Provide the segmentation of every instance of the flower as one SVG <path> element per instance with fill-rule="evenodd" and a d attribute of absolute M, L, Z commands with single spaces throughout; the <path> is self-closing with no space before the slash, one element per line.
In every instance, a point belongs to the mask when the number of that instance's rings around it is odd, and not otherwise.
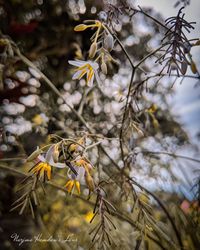
<path fill-rule="evenodd" d="M 93 178 L 91 174 L 93 168 L 91 164 L 83 157 L 84 158 L 81 158 L 77 160 L 75 160 L 74 164 L 80 168 L 84 168 L 84 175 L 85 181 L 90 191 L 94 191 L 95 186 Z"/>
<path fill-rule="evenodd" d="M 74 179 L 67 181 L 67 182 L 65 186 L 68 192 L 71 193 L 72 193 L 74 188 L 75 186 L 78 193 L 79 195 L 80 193 L 80 182 L 78 181 L 79 180 Z"/>
<path fill-rule="evenodd" d="M 86 170 L 84 171 L 91 172 L 92 168 L 93 168 L 91 164 L 83 157 L 80 158 L 75 160 L 74 163 L 75 165 L 79 167 L 82 167 Z"/>
<path fill-rule="evenodd" d="M 80 183 L 83 177 L 84 173 L 84 169 L 76 166 L 74 165 L 73 164 L 73 168 L 76 170 L 77 174 L 75 174 L 69 170 L 68 175 L 69 179 L 66 184 L 65 187 L 69 193 L 73 193 L 74 189 L 75 187 L 79 195 L 81 193 L 80 188 Z"/>
<path fill-rule="evenodd" d="M 35 155 L 37 156 L 37 161 L 36 165 L 32 167 L 29 171 L 38 176 L 38 178 L 42 178 L 42 176 L 45 182 L 45 178 L 46 176 L 48 181 L 49 180 L 51 179 L 51 174 L 52 170 L 51 167 L 63 168 L 67 166 L 64 163 L 54 162 L 58 160 L 59 151 L 58 150 L 58 146 L 54 144 L 54 145 L 51 146 L 46 153 L 47 154 L 41 154 L 37 155 L 37 153 L 42 151 L 38 149 L 32 154 L 34 158 L 34 153 L 36 153 Z"/>
<path fill-rule="evenodd" d="M 88 86 L 92 86 L 93 85 L 94 77 L 94 75 L 97 81 L 97 82 L 101 82 L 100 81 L 97 71 L 99 67 L 98 63 L 91 61 L 74 60 L 70 60 L 67 62 L 72 65 L 78 67 L 75 71 L 76 71 L 72 78 L 73 80 L 76 79 L 81 79 L 87 73 L 86 82 Z"/>
<path fill-rule="evenodd" d="M 45 182 L 45 180 L 46 176 L 48 181 L 49 180 L 51 179 L 51 167 L 48 163 L 40 162 L 36 164 L 31 170 L 32 173 L 37 175 L 39 177 L 37 178 L 42 178 L 42 176 Z"/>
<path fill-rule="evenodd" d="M 66 167 L 66 163 L 54 162 L 58 160 L 58 156 L 59 152 L 58 150 L 58 146 L 54 144 L 55 145 L 53 145 L 48 149 L 47 153 L 43 155 L 41 154 L 36 158 L 38 158 L 40 162 L 48 163 L 51 166 L 58 168 L 64 168 Z"/>

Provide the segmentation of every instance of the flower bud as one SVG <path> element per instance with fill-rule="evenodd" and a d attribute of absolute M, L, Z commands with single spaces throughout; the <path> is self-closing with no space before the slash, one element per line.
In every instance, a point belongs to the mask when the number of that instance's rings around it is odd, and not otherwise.
<path fill-rule="evenodd" d="M 80 25 L 75 26 L 74 31 L 84 31 L 87 27 L 88 26 L 84 24 L 80 24 Z"/>
<path fill-rule="evenodd" d="M 106 35 L 106 37 L 104 39 L 104 48 L 110 52 L 110 50 L 111 52 L 114 46 L 114 43 L 113 36 L 110 34 Z"/>
<path fill-rule="evenodd" d="M 189 42 L 185 42 L 183 45 L 184 53 L 189 53 L 190 51 L 192 46 L 191 45 Z"/>
<path fill-rule="evenodd" d="M 97 43 L 95 42 L 91 44 L 89 52 L 89 57 L 92 58 L 95 56 L 97 49 Z"/>
<path fill-rule="evenodd" d="M 186 61 L 182 61 L 181 64 L 181 72 L 184 76 L 186 73 L 188 65 Z"/>
<path fill-rule="evenodd" d="M 193 73 L 196 74 L 197 72 L 196 63 L 195 65 L 194 61 L 192 61 L 190 67 Z"/>
<path fill-rule="evenodd" d="M 58 146 L 56 144 L 53 149 L 52 156 L 55 163 L 57 163 L 58 162 L 59 154 Z"/>
<path fill-rule="evenodd" d="M 108 17 L 107 13 L 104 11 L 100 11 L 98 15 L 99 19 L 102 21 L 106 22 Z"/>
<path fill-rule="evenodd" d="M 101 66 L 101 70 L 106 76 L 107 72 L 107 66 L 105 62 L 102 62 Z"/>
<path fill-rule="evenodd" d="M 171 65 L 171 70 L 177 70 L 178 68 L 176 64 L 177 63 L 172 62 Z"/>
<path fill-rule="evenodd" d="M 95 187 L 94 184 L 93 178 L 91 176 L 87 171 L 85 174 L 85 180 L 88 187 L 90 191 L 93 191 Z"/>

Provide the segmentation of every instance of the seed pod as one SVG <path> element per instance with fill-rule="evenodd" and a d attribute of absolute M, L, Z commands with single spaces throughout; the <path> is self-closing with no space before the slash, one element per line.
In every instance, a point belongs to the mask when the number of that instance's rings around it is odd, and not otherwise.
<path fill-rule="evenodd" d="M 182 61 L 181 64 L 181 72 L 184 76 L 186 74 L 188 65 L 186 61 Z"/>
<path fill-rule="evenodd" d="M 80 24 L 80 25 L 75 26 L 74 31 L 84 31 L 87 27 L 88 26 L 84 24 Z"/>
<path fill-rule="evenodd" d="M 91 44 L 89 52 L 89 57 L 92 58 L 95 56 L 97 49 L 97 43 L 95 42 Z"/>
<path fill-rule="evenodd" d="M 110 34 L 109 34 L 105 36 L 104 41 L 104 48 L 110 52 L 110 50 L 111 52 L 114 46 L 114 43 L 113 36 Z"/>
<path fill-rule="evenodd" d="M 102 72 L 106 75 L 107 73 L 107 66 L 105 62 L 102 62 L 101 67 Z"/>
<path fill-rule="evenodd" d="M 194 61 L 192 61 L 190 67 L 193 73 L 196 74 L 197 72 L 196 63 L 195 65 Z"/>
<path fill-rule="evenodd" d="M 88 187 L 90 191 L 93 191 L 94 189 L 95 188 L 93 179 L 89 173 L 90 172 L 86 172 L 85 175 L 85 180 Z"/>
<path fill-rule="evenodd" d="M 53 149 L 52 156 L 55 163 L 59 162 L 58 161 L 59 155 L 58 145 L 55 145 Z"/>
<path fill-rule="evenodd" d="M 191 45 L 189 42 L 185 42 L 183 45 L 184 53 L 189 53 L 190 51 L 192 46 Z"/>

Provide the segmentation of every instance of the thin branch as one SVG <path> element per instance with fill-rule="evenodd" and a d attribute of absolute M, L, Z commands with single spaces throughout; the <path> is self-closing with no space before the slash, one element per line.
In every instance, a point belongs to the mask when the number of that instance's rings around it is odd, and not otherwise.
<path fill-rule="evenodd" d="M 156 151 L 148 151 L 144 150 L 146 151 L 141 151 L 142 153 L 147 154 L 161 154 L 168 155 L 174 158 L 180 158 L 196 162 L 200 163 L 200 159 L 196 159 L 191 157 L 181 155 L 168 152 Z"/>
<path fill-rule="evenodd" d="M 129 99 L 133 82 L 134 77 L 136 68 L 133 63 L 131 58 L 126 50 L 124 46 L 118 38 L 110 29 L 107 25 L 106 28 L 110 33 L 116 40 L 119 45 L 126 56 L 128 60 L 129 61 L 132 68 L 132 72 L 130 81 L 128 89 L 128 93 L 126 98 L 126 102 L 123 114 L 122 122 L 120 130 L 119 138 L 120 140 L 120 144 L 121 154 L 124 165 L 125 167 L 125 162 L 123 146 L 123 132 L 124 124 L 126 116 L 127 109 L 128 107 Z M 139 68 L 139 65 L 138 66 Z"/>
<path fill-rule="evenodd" d="M 162 45 L 148 54 L 142 59 L 141 60 L 136 66 L 135 64 L 135 68 L 138 68 L 145 60 L 153 55 L 157 52 L 162 48 L 166 46 L 167 43 L 166 43 Z"/>
<path fill-rule="evenodd" d="M 133 82 L 133 80 L 135 72 L 135 68 L 133 68 L 131 78 L 129 85 L 128 92 L 126 100 L 126 102 L 123 115 L 122 122 L 120 130 L 119 138 L 120 140 L 120 147 L 121 151 L 122 159 L 124 163 L 124 167 L 125 165 L 124 153 L 123 148 L 123 130 L 126 117 L 126 114 L 129 102 L 129 97 L 130 95 Z"/>

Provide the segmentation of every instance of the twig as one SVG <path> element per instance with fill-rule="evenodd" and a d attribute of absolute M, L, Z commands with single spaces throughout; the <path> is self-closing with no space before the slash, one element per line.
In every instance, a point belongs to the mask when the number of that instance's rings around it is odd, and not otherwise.
<path fill-rule="evenodd" d="M 161 154 L 168 155 L 174 158 L 180 158 L 196 162 L 200 163 L 200 160 L 198 159 L 197 159 L 190 157 L 185 156 L 172 153 L 168 152 L 156 151 L 148 151 L 144 150 L 146 151 L 141 151 L 142 153 L 147 154 Z"/>

